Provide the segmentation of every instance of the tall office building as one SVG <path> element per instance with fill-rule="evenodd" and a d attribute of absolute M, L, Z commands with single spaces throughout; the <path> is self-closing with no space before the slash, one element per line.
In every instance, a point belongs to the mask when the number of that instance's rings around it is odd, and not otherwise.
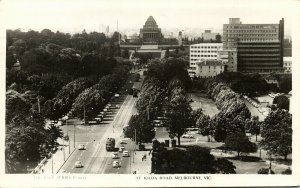
<path fill-rule="evenodd" d="M 229 24 L 223 24 L 223 49 L 237 51 L 237 71 L 244 72 L 257 72 L 261 73 L 274 72 L 279 72 L 283 71 L 283 52 L 284 30 L 284 19 L 280 20 L 279 24 L 242 24 L 239 18 L 229 18 Z"/>

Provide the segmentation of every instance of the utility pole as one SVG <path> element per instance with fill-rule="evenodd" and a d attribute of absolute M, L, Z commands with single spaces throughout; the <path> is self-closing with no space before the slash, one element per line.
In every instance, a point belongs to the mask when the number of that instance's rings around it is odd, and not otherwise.
<path fill-rule="evenodd" d="M 74 125 L 74 149 L 75 147 L 75 123 Z"/>
<path fill-rule="evenodd" d="M 65 151 L 64 138 L 63 140 L 63 158 L 65 162 Z"/>
<path fill-rule="evenodd" d="M 40 103 L 39 96 L 37 96 L 38 104 L 38 110 L 39 114 L 41 110 L 40 107 Z"/>
<path fill-rule="evenodd" d="M 84 125 L 86 126 L 86 115 L 85 114 L 86 113 L 86 110 L 85 110 L 85 104 L 84 104 Z M 84 102 L 85 103 L 85 102 Z"/>

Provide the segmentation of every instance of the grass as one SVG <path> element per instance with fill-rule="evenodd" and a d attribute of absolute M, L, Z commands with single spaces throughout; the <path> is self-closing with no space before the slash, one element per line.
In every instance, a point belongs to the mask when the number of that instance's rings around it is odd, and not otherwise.
<path fill-rule="evenodd" d="M 213 100 L 208 97 L 207 94 L 197 92 L 199 93 L 189 93 L 188 96 L 188 100 L 192 99 L 193 103 L 192 101 L 190 104 L 193 110 L 195 110 L 201 107 L 205 114 L 209 115 L 211 117 L 218 113 L 219 111 Z"/>

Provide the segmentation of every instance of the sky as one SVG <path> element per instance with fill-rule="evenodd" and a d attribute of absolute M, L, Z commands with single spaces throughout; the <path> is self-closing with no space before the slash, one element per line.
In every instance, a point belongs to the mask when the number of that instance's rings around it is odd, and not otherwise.
<path fill-rule="evenodd" d="M 285 18 L 285 27 L 286 33 L 290 33 L 292 24 L 292 20 L 296 7 L 299 8 L 299 1 L 293 0 L 168 0 L 72 0 L 0 0 L 0 11 L 3 15 L 6 29 L 18 29 L 16 28 L 39 30 L 46 28 L 56 31 L 68 32 L 72 33 L 77 32 L 81 32 L 84 28 L 88 31 L 98 31 L 103 32 L 106 25 L 109 25 L 111 30 L 115 30 L 118 22 L 119 30 L 126 29 L 137 29 L 142 27 L 149 16 L 152 15 L 161 28 L 200 28 L 205 29 L 210 28 L 222 30 L 223 24 L 228 23 L 229 17 L 240 17 L 243 23 L 279 23 L 280 18 Z"/>

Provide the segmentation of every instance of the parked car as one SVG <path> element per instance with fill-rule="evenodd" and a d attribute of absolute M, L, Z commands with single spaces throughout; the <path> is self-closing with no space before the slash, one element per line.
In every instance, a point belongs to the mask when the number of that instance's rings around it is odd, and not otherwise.
<path fill-rule="evenodd" d="M 123 151 L 123 152 L 122 156 L 125 157 L 129 157 L 129 152 L 127 151 Z"/>
<path fill-rule="evenodd" d="M 79 144 L 78 147 L 79 150 L 84 150 L 85 149 L 85 145 L 83 144 Z"/>
<path fill-rule="evenodd" d="M 125 139 L 121 139 L 120 142 L 122 144 L 126 144 L 126 140 Z"/>
<path fill-rule="evenodd" d="M 195 137 L 191 134 L 185 134 L 181 137 L 186 138 L 193 138 Z"/>
<path fill-rule="evenodd" d="M 81 161 L 76 161 L 75 163 L 75 167 L 78 168 L 82 168 L 83 166 Z"/>

